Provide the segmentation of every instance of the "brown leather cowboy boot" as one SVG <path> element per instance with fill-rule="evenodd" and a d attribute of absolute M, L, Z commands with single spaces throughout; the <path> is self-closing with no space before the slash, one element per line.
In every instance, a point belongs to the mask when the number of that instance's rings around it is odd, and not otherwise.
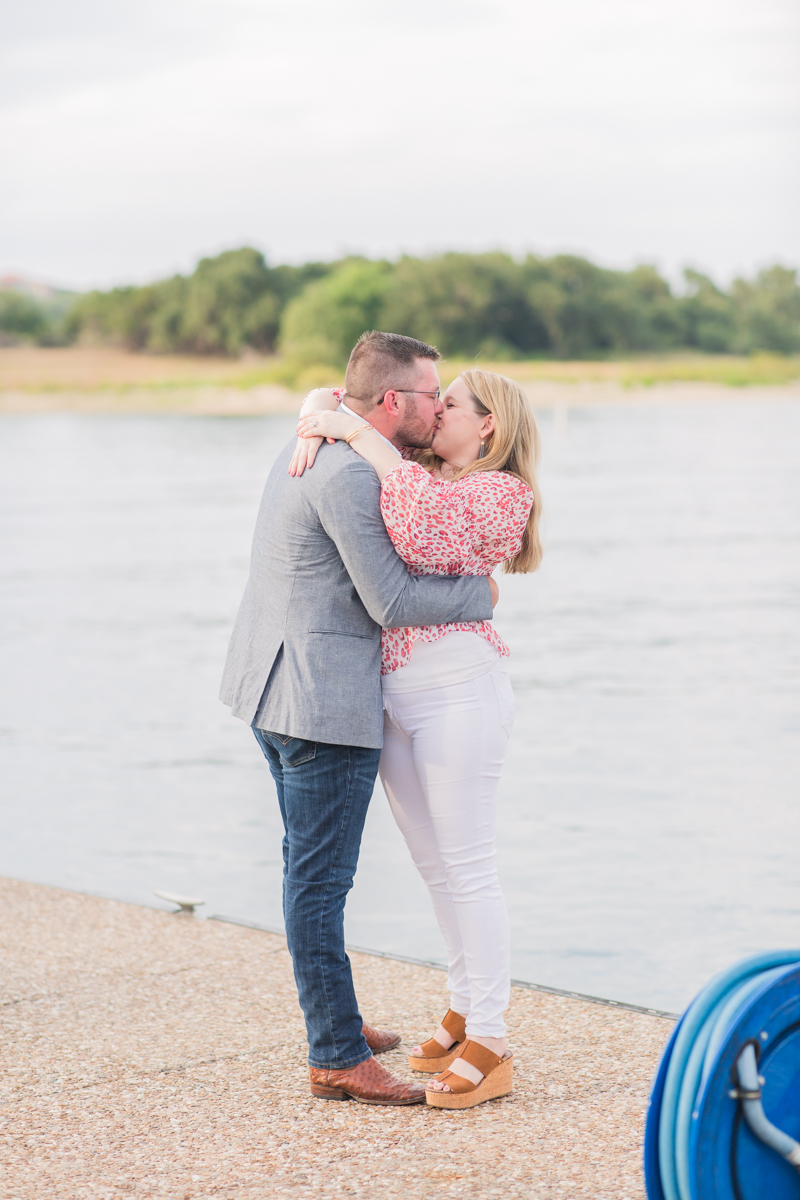
<path fill-rule="evenodd" d="M 385 1106 L 425 1103 L 425 1089 L 416 1084 L 402 1082 L 379 1064 L 373 1056 L 351 1068 L 340 1070 L 309 1067 L 311 1091 L 317 1097 L 332 1100 L 343 1100 L 352 1099 L 361 1103 Z"/>
<path fill-rule="evenodd" d="M 391 1050 L 400 1044 L 401 1036 L 395 1032 L 379 1030 L 364 1022 L 361 1029 L 370 1050 L 375 1055 Z"/>

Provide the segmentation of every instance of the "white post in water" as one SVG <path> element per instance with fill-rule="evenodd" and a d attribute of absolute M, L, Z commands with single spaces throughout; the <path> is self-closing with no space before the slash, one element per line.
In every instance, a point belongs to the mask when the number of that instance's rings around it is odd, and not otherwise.
<path fill-rule="evenodd" d="M 195 908 L 204 904 L 206 902 L 201 899 L 194 899 L 183 897 L 173 894 L 160 891 L 153 891 L 156 896 L 170 903 L 178 905 L 180 909 L 173 915 L 193 916 Z"/>

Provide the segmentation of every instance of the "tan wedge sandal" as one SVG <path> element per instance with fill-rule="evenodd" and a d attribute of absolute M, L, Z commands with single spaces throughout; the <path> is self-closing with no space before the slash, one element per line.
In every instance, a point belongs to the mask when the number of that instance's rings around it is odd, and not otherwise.
<path fill-rule="evenodd" d="M 434 1074 L 447 1068 L 458 1055 L 466 1040 L 465 1017 L 449 1009 L 440 1025 L 455 1039 L 455 1044 L 446 1050 L 434 1037 L 421 1044 L 422 1056 L 408 1055 L 409 1068 L 418 1072 Z"/>
<path fill-rule="evenodd" d="M 513 1088 L 513 1055 L 508 1051 L 502 1058 L 477 1042 L 468 1039 L 457 1056 L 476 1068 L 485 1076 L 478 1085 L 449 1070 L 437 1076 L 438 1080 L 447 1084 L 451 1091 L 438 1091 L 433 1089 L 430 1081 L 426 1087 L 426 1103 L 431 1106 L 450 1109 L 465 1109 L 510 1093 Z"/>

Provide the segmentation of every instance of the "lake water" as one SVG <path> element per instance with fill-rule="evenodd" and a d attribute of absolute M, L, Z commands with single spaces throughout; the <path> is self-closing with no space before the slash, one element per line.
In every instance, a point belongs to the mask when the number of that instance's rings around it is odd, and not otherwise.
<path fill-rule="evenodd" d="M 525 578 L 502 577 L 497 625 L 510 646 L 518 718 L 502 786 L 499 859 L 512 918 L 515 978 L 678 1011 L 714 970 L 753 950 L 800 944 L 800 705 L 800 401 L 750 401 L 745 393 L 726 402 L 643 406 L 623 405 L 542 411 L 547 554 L 540 573 Z M 152 904 L 154 888 L 199 894 L 205 910 L 275 927 L 280 924 L 280 824 L 271 779 L 250 732 L 215 699 L 227 639 L 246 576 L 250 537 L 264 477 L 294 420 L 48 415 L 0 422 L 0 771 L 0 874 Z M 356 886 L 348 905 L 348 938 L 356 945 L 427 959 L 441 959 L 442 946 L 427 903 L 379 788 L 371 809 Z"/>

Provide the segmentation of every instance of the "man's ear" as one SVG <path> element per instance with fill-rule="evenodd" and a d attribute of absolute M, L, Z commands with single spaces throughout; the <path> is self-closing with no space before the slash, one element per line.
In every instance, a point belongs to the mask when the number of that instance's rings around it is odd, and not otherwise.
<path fill-rule="evenodd" d="M 391 390 L 385 393 L 382 402 L 383 409 L 391 416 L 396 417 L 400 415 L 401 393 Z"/>

